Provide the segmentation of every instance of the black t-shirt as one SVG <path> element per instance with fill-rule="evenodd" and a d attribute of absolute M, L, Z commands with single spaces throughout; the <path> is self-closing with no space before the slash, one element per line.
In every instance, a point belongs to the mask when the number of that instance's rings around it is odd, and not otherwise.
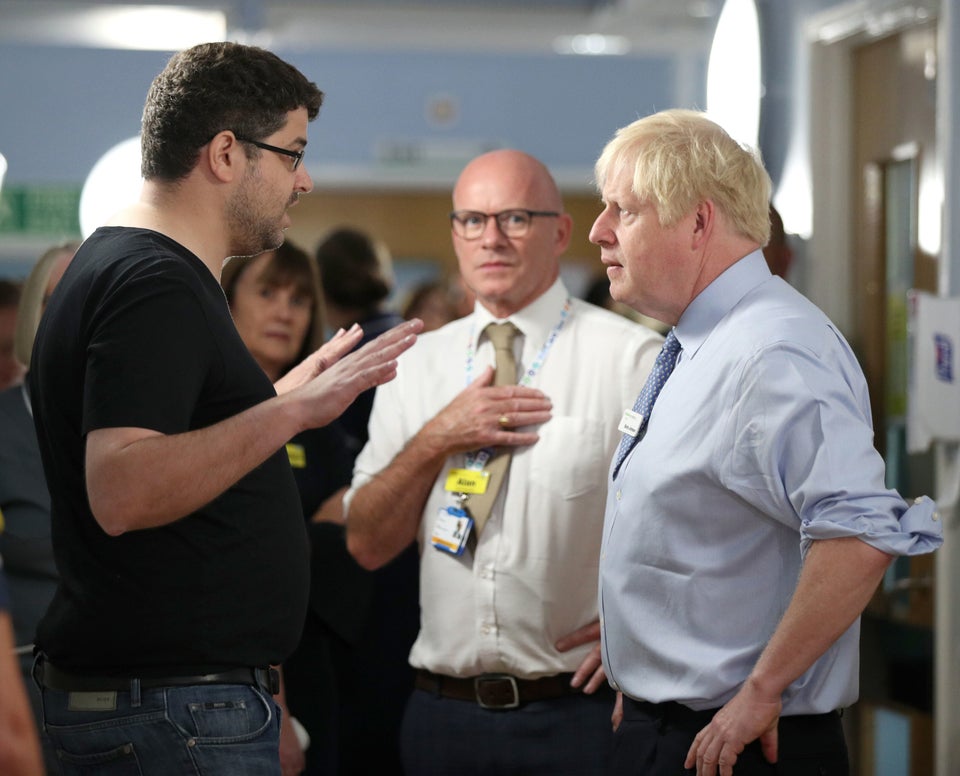
<path fill-rule="evenodd" d="M 127 228 L 103 228 L 83 243 L 51 299 L 38 332 L 29 376 L 43 463 L 50 490 L 54 553 L 62 579 L 56 595 L 38 630 L 37 644 L 58 665 L 94 673 L 194 673 L 280 662 L 295 648 L 304 621 L 309 583 L 309 559 L 303 518 L 295 482 L 283 448 L 202 509 L 171 524 L 110 537 L 97 524 L 89 508 L 84 479 L 85 434 L 98 428 L 141 427 L 170 435 L 211 426 L 275 395 L 271 383 L 250 355 L 236 331 L 222 289 L 204 264 L 179 244 L 153 231 Z"/>

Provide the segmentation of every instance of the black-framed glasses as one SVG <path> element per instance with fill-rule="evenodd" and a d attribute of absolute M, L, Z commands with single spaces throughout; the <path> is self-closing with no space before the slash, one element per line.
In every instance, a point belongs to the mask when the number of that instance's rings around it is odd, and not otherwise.
<path fill-rule="evenodd" d="M 493 218 L 502 234 L 509 238 L 516 238 L 523 237 L 528 231 L 534 217 L 558 217 L 561 213 L 554 211 L 539 211 L 523 209 L 511 209 L 495 213 L 488 213 L 466 210 L 458 210 L 450 213 L 451 225 L 455 234 L 464 239 L 469 240 L 477 239 L 483 234 L 488 219 Z"/>
<path fill-rule="evenodd" d="M 248 143 L 261 149 L 270 151 L 290 157 L 294 160 L 292 170 L 296 171 L 300 165 L 303 159 L 305 150 L 296 151 L 272 145 L 240 136 L 235 134 L 237 141 Z"/>

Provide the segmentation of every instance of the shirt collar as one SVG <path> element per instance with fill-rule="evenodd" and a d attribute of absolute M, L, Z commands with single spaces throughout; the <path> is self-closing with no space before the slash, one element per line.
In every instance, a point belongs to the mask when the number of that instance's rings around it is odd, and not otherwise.
<path fill-rule="evenodd" d="M 734 263 L 709 284 L 687 307 L 676 326 L 675 332 L 682 345 L 684 358 L 692 358 L 714 328 L 739 302 L 751 290 L 772 277 L 761 250 L 756 250 Z"/>
<path fill-rule="evenodd" d="M 481 334 L 488 323 L 507 320 L 513 323 L 524 336 L 524 347 L 529 343 L 537 348 L 544 343 L 559 320 L 564 306 L 570 294 L 559 276 L 556 281 L 540 296 L 524 308 L 505 319 L 497 319 L 478 301 L 475 306 L 474 315 L 473 347 L 478 347 Z"/>

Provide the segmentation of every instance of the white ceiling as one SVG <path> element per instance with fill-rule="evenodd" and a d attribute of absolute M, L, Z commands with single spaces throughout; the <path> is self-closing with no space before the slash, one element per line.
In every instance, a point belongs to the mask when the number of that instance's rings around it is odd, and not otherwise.
<path fill-rule="evenodd" d="M 418 0 L 224 0 L 168 0 L 167 4 L 225 13 L 228 37 L 279 49 L 375 48 L 382 50 L 433 50 L 546 53 L 555 50 L 558 40 L 586 34 L 616 35 L 624 54 L 636 56 L 707 51 L 723 0 Z M 77 0 L 0 0 L 0 41 L 57 45 L 101 45 L 85 24 L 91 12 L 134 5 L 116 0 L 94 3 Z M 149 0 L 138 5 L 150 7 L 164 4 Z"/>

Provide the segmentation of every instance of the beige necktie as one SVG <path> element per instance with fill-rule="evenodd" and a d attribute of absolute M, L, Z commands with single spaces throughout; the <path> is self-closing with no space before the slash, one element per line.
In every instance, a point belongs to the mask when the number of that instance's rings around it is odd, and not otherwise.
<path fill-rule="evenodd" d="M 479 536 L 495 502 L 498 493 L 506 477 L 512 453 L 512 447 L 497 447 L 493 456 L 484 468 L 490 475 L 486 490 L 483 494 L 471 494 L 466 505 L 474 522 L 473 534 Z M 494 386 L 517 384 L 517 368 L 513 348 L 513 342 L 519 331 L 511 322 L 497 324 L 490 323 L 485 329 L 486 335 L 494 346 L 496 356 Z"/>

